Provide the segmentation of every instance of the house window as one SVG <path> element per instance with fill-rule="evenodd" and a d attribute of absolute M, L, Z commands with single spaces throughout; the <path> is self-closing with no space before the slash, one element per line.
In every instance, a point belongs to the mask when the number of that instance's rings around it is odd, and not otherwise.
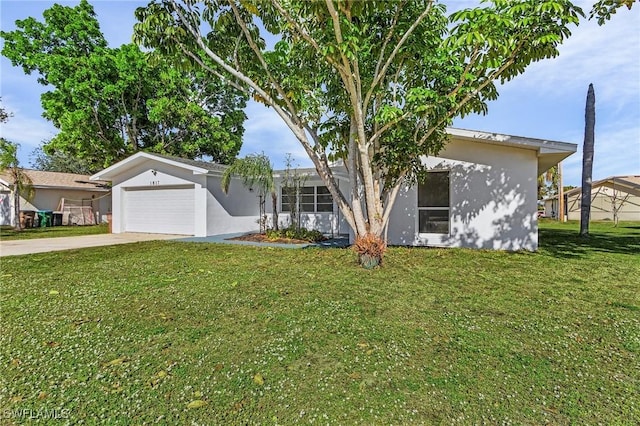
<path fill-rule="evenodd" d="M 306 186 L 300 188 L 299 197 L 299 211 L 303 213 L 328 212 L 333 212 L 333 201 L 330 192 L 326 186 Z M 290 204 L 296 201 L 293 196 L 289 199 L 289 195 L 283 188 L 281 191 L 281 212 L 291 212 Z"/>
<path fill-rule="evenodd" d="M 429 172 L 423 182 L 418 184 L 418 217 L 419 233 L 440 234 L 449 234 L 450 191 L 449 171 L 442 172 Z"/>

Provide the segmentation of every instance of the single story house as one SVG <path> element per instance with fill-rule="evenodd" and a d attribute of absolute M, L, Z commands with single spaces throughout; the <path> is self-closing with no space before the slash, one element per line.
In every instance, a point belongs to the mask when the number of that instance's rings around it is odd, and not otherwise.
<path fill-rule="evenodd" d="M 626 176 L 612 176 L 592 183 L 590 221 L 616 220 L 613 213 L 617 213 L 617 219 L 623 221 L 640 221 L 640 175 L 630 175 Z M 582 188 L 578 187 L 564 192 L 565 210 L 565 217 L 569 220 L 580 220 L 581 212 Z M 558 210 L 558 195 L 544 199 L 545 217 L 556 217 Z"/>
<path fill-rule="evenodd" d="M 448 130 L 450 141 L 437 157 L 425 157 L 423 161 L 431 172 L 425 182 L 403 188 L 392 211 L 387 237 L 390 245 L 468 247 L 513 250 L 535 250 L 537 246 L 537 176 L 576 151 L 575 144 L 453 128 Z M 240 179 L 234 179 L 227 194 L 223 193 L 219 183 L 226 166 L 140 152 L 92 176 L 92 180 L 112 181 L 113 232 L 139 232 L 181 234 L 203 236 L 253 231 L 258 229 L 259 210 L 257 192 L 243 186 Z M 350 234 L 349 227 L 313 168 L 298 171 L 307 176 L 300 197 L 301 222 L 305 227 L 316 229 L 326 234 Z M 348 194 L 349 180 L 345 167 L 335 166 L 334 172 L 342 192 Z M 286 225 L 288 217 L 279 184 L 280 221 Z"/>
<path fill-rule="evenodd" d="M 111 212 L 111 190 L 108 182 L 91 180 L 89 175 L 43 171 L 24 169 L 23 172 L 30 178 L 34 193 L 30 200 L 20 196 L 20 211 L 59 211 L 67 206 L 66 211 L 73 207 L 79 210 L 90 211 L 95 218 L 91 217 L 92 223 L 106 221 L 106 215 Z M 13 182 L 8 173 L 0 173 L 0 225 L 13 225 L 15 220 L 13 189 Z M 73 224 L 73 217 L 65 224 Z"/>

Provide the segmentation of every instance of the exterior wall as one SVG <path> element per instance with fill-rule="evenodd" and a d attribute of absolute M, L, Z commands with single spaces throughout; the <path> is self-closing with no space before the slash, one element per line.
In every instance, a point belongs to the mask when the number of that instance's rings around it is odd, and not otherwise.
<path fill-rule="evenodd" d="M 592 221 L 597 221 L 614 220 L 613 213 L 613 202 L 619 208 L 618 215 L 618 220 L 623 221 L 640 221 L 640 197 L 635 196 L 619 191 L 615 191 L 610 188 L 601 186 L 592 190 L 592 201 L 590 219 Z M 580 220 L 581 212 L 581 193 L 576 193 L 567 197 L 567 211 L 569 220 Z"/>
<path fill-rule="evenodd" d="M 227 195 L 221 190 L 221 177 L 209 176 L 207 182 L 206 204 L 207 218 L 207 235 L 227 234 L 232 233 L 258 231 L 259 227 L 259 198 L 257 190 L 251 191 L 243 185 L 241 179 L 232 179 Z M 270 199 L 266 201 L 269 203 Z"/>
<path fill-rule="evenodd" d="M 300 225 L 304 228 L 319 231 L 325 235 L 332 235 L 330 236 L 349 234 L 349 226 L 334 200 L 333 212 L 300 213 Z M 281 228 L 285 228 L 291 225 L 291 218 L 289 213 L 282 211 L 281 182 L 277 184 L 278 197 L 278 223 Z M 324 183 L 318 179 L 309 179 L 304 182 L 303 186 L 324 186 Z M 343 194 L 349 194 L 349 183 L 344 180 L 339 180 L 338 183 Z M 270 198 L 267 202 L 268 221 L 271 225 L 271 215 L 272 209 Z"/>
<path fill-rule="evenodd" d="M 554 199 L 549 199 L 545 200 L 544 205 L 544 213 L 545 217 L 550 218 L 555 218 L 557 217 L 558 209 L 558 199 L 556 198 Z"/>
<path fill-rule="evenodd" d="M 57 211 L 59 207 L 61 198 L 72 200 L 76 203 L 82 202 L 83 205 L 90 205 L 101 222 L 105 219 L 107 213 L 111 213 L 111 196 L 108 192 L 98 191 L 72 190 L 60 189 L 37 188 L 33 199 L 28 201 L 21 197 L 20 206 L 20 210 L 46 210 Z"/>
<path fill-rule="evenodd" d="M 419 234 L 418 227 L 417 191 L 415 186 L 403 188 L 399 194 L 390 218 L 388 238 L 390 244 L 397 245 L 460 247 L 508 250 L 536 250 L 538 245 L 537 226 L 537 155 L 535 151 L 452 139 L 438 157 L 430 157 L 422 160 L 431 170 L 450 170 L 450 225 L 449 234 Z"/>
<path fill-rule="evenodd" d="M 112 219 L 112 233 L 125 233 L 124 220 L 124 210 L 126 206 L 123 202 L 124 196 L 123 192 L 128 188 L 141 188 L 168 187 L 178 185 L 194 185 L 195 199 L 193 209 L 195 229 L 194 236 L 207 236 L 207 191 L 205 175 L 195 175 L 189 170 L 157 161 L 148 161 L 141 165 L 132 167 L 118 175 L 112 182 L 112 208 L 114 213 Z"/>
<path fill-rule="evenodd" d="M 0 187 L 0 226 L 13 225 L 13 218 L 14 214 L 12 209 L 11 192 L 7 189 L 1 186 Z"/>

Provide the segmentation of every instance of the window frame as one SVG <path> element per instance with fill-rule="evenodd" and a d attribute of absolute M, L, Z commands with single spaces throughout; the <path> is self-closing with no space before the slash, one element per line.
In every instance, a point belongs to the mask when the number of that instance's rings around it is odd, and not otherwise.
<path fill-rule="evenodd" d="M 326 185 L 318 185 L 313 184 L 309 185 L 301 186 L 298 198 L 298 214 L 313 214 L 317 213 L 324 214 L 335 214 L 335 204 L 333 198 Z M 283 203 L 285 194 L 284 189 L 281 185 L 280 190 L 280 212 L 283 213 L 290 214 L 291 212 L 290 208 L 284 211 L 283 204 L 288 206 L 289 203 Z M 306 211 L 302 209 L 303 204 L 310 206 L 309 202 L 303 203 L 303 196 L 309 197 L 313 197 L 313 211 Z M 325 202 L 318 202 L 318 197 L 322 197 L 328 195 L 331 199 L 331 203 Z M 324 206 L 330 206 L 330 210 L 322 211 L 317 210 L 319 205 Z M 305 188 L 313 188 L 313 194 L 303 192 Z M 325 188 L 326 192 L 320 193 L 318 192 L 318 188 Z"/>
<path fill-rule="evenodd" d="M 416 198 L 415 200 L 416 204 L 415 227 L 417 235 L 446 236 L 451 235 L 451 197 L 452 193 L 451 188 L 451 169 L 436 169 L 426 172 L 429 173 L 446 173 L 448 182 L 448 198 L 447 207 L 421 207 L 419 201 L 420 192 L 419 187 L 422 183 L 418 182 L 416 188 Z M 447 232 L 421 232 L 420 227 L 420 211 L 447 211 Z"/>

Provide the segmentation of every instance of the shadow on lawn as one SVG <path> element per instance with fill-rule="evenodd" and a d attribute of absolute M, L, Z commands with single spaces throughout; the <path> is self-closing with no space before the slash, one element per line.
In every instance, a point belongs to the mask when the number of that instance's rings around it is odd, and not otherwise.
<path fill-rule="evenodd" d="M 621 235 L 602 233 L 591 233 L 588 238 L 583 238 L 579 236 L 577 231 L 571 230 L 549 229 L 539 229 L 540 249 L 548 252 L 557 257 L 562 257 L 573 258 L 587 256 L 597 252 L 640 255 L 640 234 L 629 234 Z"/>

